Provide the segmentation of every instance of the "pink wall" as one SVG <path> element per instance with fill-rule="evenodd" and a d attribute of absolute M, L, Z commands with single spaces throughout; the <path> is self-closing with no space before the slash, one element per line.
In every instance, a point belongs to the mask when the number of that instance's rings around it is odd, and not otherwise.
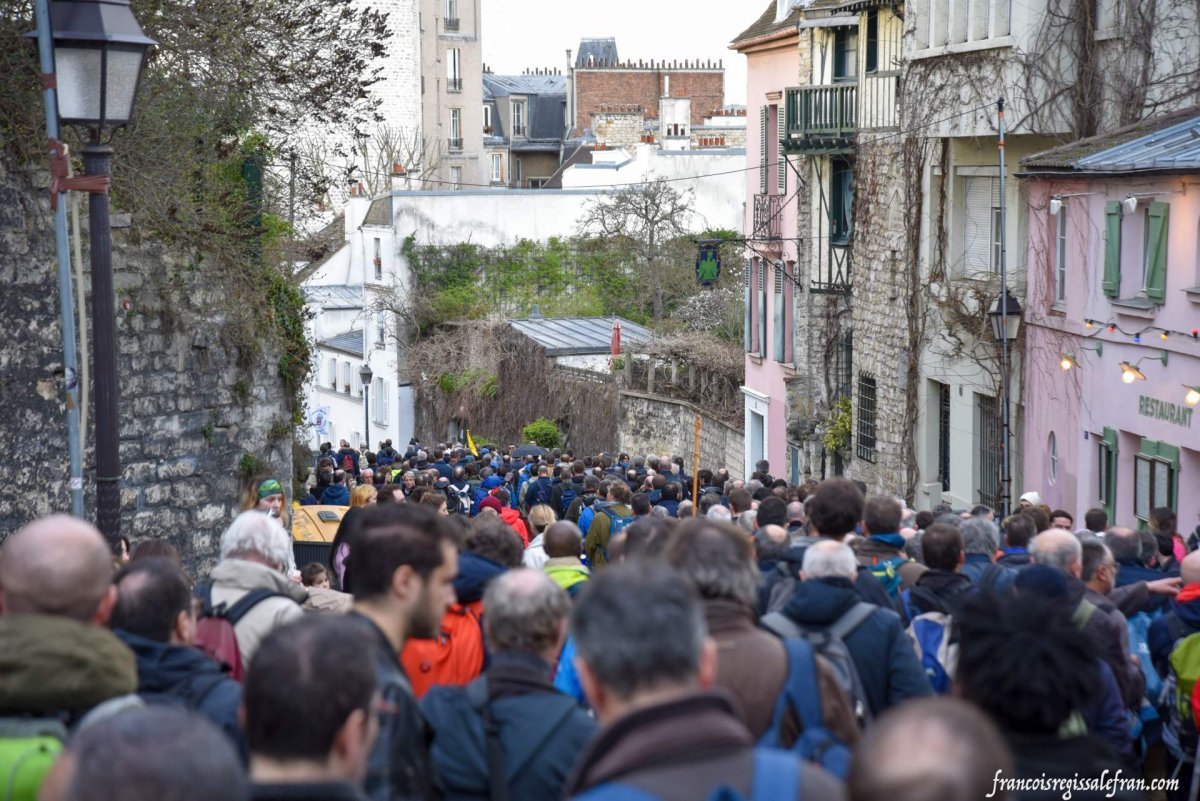
<path fill-rule="evenodd" d="M 797 39 L 793 36 L 772 43 L 772 48 L 748 52 L 747 129 L 747 165 L 753 167 L 760 164 L 760 106 L 776 105 L 780 114 L 785 114 L 784 89 L 799 84 L 799 59 Z M 766 305 L 767 326 L 766 355 L 762 360 L 747 355 L 745 385 L 769 397 L 766 425 L 765 447 L 774 476 L 784 475 L 787 456 L 785 378 L 795 373 L 790 366 L 774 361 L 773 267 L 766 275 L 767 298 Z M 756 242 L 748 255 L 791 262 L 796 261 L 797 203 L 793 196 L 797 187 L 795 172 L 789 168 L 787 187 L 783 197 L 790 200 L 779 216 L 781 223 L 781 242 Z M 744 230 L 747 237 L 754 235 L 754 199 L 760 192 L 760 175 L 757 169 L 746 171 L 746 200 Z M 768 131 L 768 163 L 772 165 L 776 162 L 774 144 L 779 138 L 774 131 Z M 778 193 L 775 168 L 768 168 L 768 193 Z M 747 459 L 746 473 L 753 471 L 753 462 Z M 751 440 L 747 431 L 747 450 Z"/>
<path fill-rule="evenodd" d="M 1062 507 L 1073 513 L 1080 528 L 1084 511 L 1099 504 L 1100 437 L 1106 427 L 1119 432 L 1113 524 L 1137 527 L 1134 512 L 1135 458 L 1144 438 L 1179 447 L 1176 508 L 1180 531 L 1190 532 L 1200 520 L 1200 405 L 1191 410 L 1185 424 L 1149 415 L 1142 397 L 1168 403 L 1186 412 L 1183 384 L 1200 385 L 1200 342 L 1187 334 L 1200 324 L 1200 296 L 1184 291 L 1200 284 L 1200 186 L 1192 185 L 1182 193 L 1183 179 L 1178 176 L 1141 176 L 1116 179 L 1028 180 L 1029 223 L 1025 377 L 1029 402 L 1025 406 L 1024 464 L 1025 486 L 1014 491 L 1037 490 L 1052 508 Z M 1138 200 L 1169 203 L 1167 282 L 1164 304 L 1138 316 L 1118 308 L 1103 294 L 1105 203 L 1144 191 L 1157 194 Z M 1132 298 L 1141 287 L 1144 205 L 1123 217 L 1121 298 Z M 1047 209 L 1052 195 L 1073 193 L 1093 193 L 1066 199 L 1067 231 L 1066 304 L 1054 307 L 1055 219 Z M 1148 380 L 1124 384 L 1118 364 L 1148 357 L 1140 367 Z M 1135 344 L 1132 334 L 1147 326 L 1185 332 L 1162 341 L 1159 330 L 1146 331 Z M 1059 353 L 1073 353 L 1082 367 L 1065 372 L 1059 366 Z M 1057 477 L 1051 483 L 1050 433 L 1057 445 Z M 1165 349 L 1169 354 L 1166 368 L 1155 358 Z M 1101 342 L 1103 355 L 1090 349 Z M 1114 321 L 1119 330 L 1106 329 Z"/>

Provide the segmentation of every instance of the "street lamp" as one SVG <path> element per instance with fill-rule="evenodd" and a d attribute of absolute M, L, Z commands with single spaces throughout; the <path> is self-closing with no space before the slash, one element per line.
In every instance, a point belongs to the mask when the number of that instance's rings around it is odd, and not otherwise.
<path fill-rule="evenodd" d="M 991 324 L 993 336 L 1001 345 L 1001 386 L 1002 404 L 1001 415 L 1002 421 L 1001 474 L 1002 492 L 1000 506 L 1003 518 L 1009 513 L 1011 498 L 1011 434 L 1010 411 L 1011 401 L 1010 392 L 1010 346 L 1017 338 L 1023 310 L 1017 299 L 1002 285 L 1002 294 L 988 313 Z"/>
<path fill-rule="evenodd" d="M 369 399 L 369 387 L 373 377 L 373 372 L 368 364 L 364 363 L 359 370 L 359 374 L 362 385 L 364 404 L 364 431 L 363 438 L 369 451 L 370 434 Z"/>
<path fill-rule="evenodd" d="M 120 536 L 118 379 L 116 363 L 115 302 L 112 268 L 108 189 L 112 149 L 100 141 L 104 129 L 126 125 L 130 121 L 147 51 L 156 43 L 144 35 L 126 0 L 59 0 L 49 5 L 57 88 L 58 115 L 61 122 L 86 127 L 90 132 L 89 143 L 82 148 L 86 176 L 93 181 L 89 186 L 89 236 L 92 283 L 94 362 L 97 525 L 112 545 Z"/>

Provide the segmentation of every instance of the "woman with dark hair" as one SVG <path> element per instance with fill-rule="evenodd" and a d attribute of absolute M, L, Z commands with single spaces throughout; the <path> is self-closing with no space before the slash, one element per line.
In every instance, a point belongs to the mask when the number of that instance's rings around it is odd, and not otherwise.
<path fill-rule="evenodd" d="M 332 568 L 333 574 L 336 578 L 336 589 L 347 593 L 351 592 L 351 578 L 346 569 L 347 559 L 359 533 L 359 519 L 365 507 L 350 507 L 343 516 L 333 540 L 330 545 L 328 563 Z"/>
<path fill-rule="evenodd" d="M 1159 560 L 1168 563 L 1171 568 L 1177 569 L 1189 552 L 1195 548 L 1194 535 L 1192 543 L 1188 541 L 1176 530 L 1177 518 L 1173 510 L 1168 507 L 1156 507 L 1149 512 L 1148 526 L 1158 542 L 1158 549 L 1161 557 L 1167 557 Z"/>

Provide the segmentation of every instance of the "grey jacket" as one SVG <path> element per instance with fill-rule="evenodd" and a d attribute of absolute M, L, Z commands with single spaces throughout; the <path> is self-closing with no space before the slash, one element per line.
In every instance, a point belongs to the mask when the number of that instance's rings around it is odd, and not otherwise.
<path fill-rule="evenodd" d="M 285 596 L 268 598 L 255 605 L 233 628 L 245 671 L 261 642 L 272 630 L 300 618 L 303 614 L 301 605 L 308 599 L 307 589 L 300 584 L 291 581 L 282 573 L 260 563 L 237 559 L 224 559 L 211 572 L 212 586 L 212 601 L 215 606 L 223 603 L 231 606 L 236 603 L 249 591 L 261 588 L 270 589 Z"/>

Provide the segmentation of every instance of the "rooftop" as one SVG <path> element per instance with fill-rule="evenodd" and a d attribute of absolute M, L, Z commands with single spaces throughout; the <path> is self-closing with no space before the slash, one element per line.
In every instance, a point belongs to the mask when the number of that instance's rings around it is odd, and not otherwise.
<path fill-rule="evenodd" d="M 485 100 L 508 95 L 541 95 L 545 94 L 558 95 L 566 95 L 566 76 L 558 75 L 496 75 L 488 73 L 483 75 L 483 96 Z"/>
<path fill-rule="evenodd" d="M 374 198 L 362 222 L 362 226 L 378 226 L 391 227 L 393 222 L 391 194 L 387 194 Z"/>
<path fill-rule="evenodd" d="M 585 38 L 581 39 L 575 62 L 575 68 L 586 68 L 591 60 L 592 64 L 615 63 L 619 60 L 616 39 L 611 37 L 605 38 Z"/>
<path fill-rule="evenodd" d="M 731 43 L 731 48 L 735 50 L 737 45 L 750 43 L 751 41 L 758 40 L 789 30 L 796 29 L 799 21 L 803 4 L 792 9 L 784 19 L 778 22 L 775 21 L 777 5 L 775 0 L 771 0 L 763 14 L 748 28 L 736 36 Z"/>
<path fill-rule="evenodd" d="M 322 340 L 317 343 L 319 347 L 335 350 L 354 356 L 361 359 L 364 354 L 364 341 L 363 337 L 364 331 L 360 330 L 353 330 Z"/>
<path fill-rule="evenodd" d="M 1022 169 L 1110 173 L 1147 172 L 1200 169 L 1200 108 L 1193 107 L 1175 113 L 1149 118 L 1111 133 L 1087 138 L 1029 156 L 1021 162 Z"/>
<path fill-rule="evenodd" d="M 608 317 L 588 317 L 554 318 L 533 317 L 521 320 L 510 320 L 509 324 L 518 332 L 531 339 L 544 349 L 548 356 L 589 355 L 610 354 L 614 321 L 619 321 L 622 334 L 622 342 L 647 342 L 653 337 L 653 332 L 642 326 L 622 318 Z"/>

